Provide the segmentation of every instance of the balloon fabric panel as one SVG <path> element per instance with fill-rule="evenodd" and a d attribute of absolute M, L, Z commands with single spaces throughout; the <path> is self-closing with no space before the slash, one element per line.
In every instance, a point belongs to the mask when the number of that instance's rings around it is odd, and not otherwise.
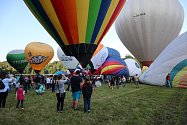
<path fill-rule="evenodd" d="M 106 27 L 99 40 L 98 43 L 100 43 L 103 38 L 108 31 L 115 20 L 119 14 L 122 8 L 126 1 L 127 0 L 120 0 L 113 14 Z"/>
<path fill-rule="evenodd" d="M 48 31 L 61 47 L 65 45 L 84 43 L 91 44 L 89 43 L 95 44 L 99 44 L 101 40 L 100 38 L 102 35 L 102 38 L 113 22 L 119 13 L 121 9 L 125 3 L 126 0 L 75 0 L 24 0 L 27 5 L 33 13 L 35 16 L 45 28 Z M 59 24 L 61 25 L 59 28 Z"/>

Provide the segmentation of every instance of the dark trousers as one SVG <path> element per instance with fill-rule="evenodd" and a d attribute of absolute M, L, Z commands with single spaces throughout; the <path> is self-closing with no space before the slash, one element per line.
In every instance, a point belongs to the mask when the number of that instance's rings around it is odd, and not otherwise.
<path fill-rule="evenodd" d="M 8 95 L 8 90 L 5 92 L 1 92 L 0 95 L 0 108 L 4 108 L 6 103 L 6 99 Z"/>
<path fill-rule="evenodd" d="M 16 108 L 18 108 L 21 101 L 21 106 L 23 109 L 23 100 L 18 100 Z"/>
<path fill-rule="evenodd" d="M 91 98 L 84 98 L 84 110 L 86 113 L 89 109 L 90 111 L 90 104 Z"/>
<path fill-rule="evenodd" d="M 52 86 L 52 92 L 56 91 L 55 90 L 55 84 L 50 85 Z"/>
<path fill-rule="evenodd" d="M 56 93 L 57 101 L 57 111 L 63 111 L 64 103 L 64 101 L 66 94 L 65 92 L 63 93 L 59 94 L 61 93 Z"/>

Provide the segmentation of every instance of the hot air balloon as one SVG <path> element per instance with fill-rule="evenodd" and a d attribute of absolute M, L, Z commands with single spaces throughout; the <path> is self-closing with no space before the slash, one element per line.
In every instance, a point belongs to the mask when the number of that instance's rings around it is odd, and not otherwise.
<path fill-rule="evenodd" d="M 16 49 L 17 50 L 13 50 L 9 52 L 8 53 L 6 57 L 8 63 L 20 73 L 22 74 L 24 70 L 28 63 L 25 56 L 24 50 Z"/>
<path fill-rule="evenodd" d="M 108 57 L 116 57 L 121 58 L 121 55 L 120 54 L 116 49 L 107 47 L 108 51 Z"/>
<path fill-rule="evenodd" d="M 140 61 L 143 66 L 149 66 L 160 53 L 172 40 L 178 36 L 182 27 L 184 18 L 184 14 L 183 9 L 178 0 L 129 0 L 125 5 L 119 16 L 120 17 L 116 20 L 115 27 L 116 31 L 120 39 L 127 49 Z"/>
<path fill-rule="evenodd" d="M 141 68 L 137 61 L 135 59 L 127 58 L 128 59 L 124 59 L 124 60 L 128 67 L 129 71 L 129 76 L 135 76 L 137 73 L 139 77 L 142 73 Z"/>
<path fill-rule="evenodd" d="M 67 56 L 73 56 L 77 58 L 81 65 L 85 68 L 89 62 L 98 45 L 101 41 L 104 36 L 107 32 L 116 18 L 126 1 L 127 0 L 24 0 L 27 5 L 31 11 L 43 26 L 59 45 Z"/>
<path fill-rule="evenodd" d="M 108 56 L 108 50 L 104 45 L 100 44 L 99 44 L 91 59 L 92 64 L 94 69 L 97 69 L 104 63 Z"/>
<path fill-rule="evenodd" d="M 102 66 L 101 74 L 106 75 L 122 75 L 129 76 L 129 72 L 128 68 L 126 64 L 121 58 L 113 57 L 109 57 Z"/>
<path fill-rule="evenodd" d="M 38 42 L 32 42 L 28 44 L 27 44 L 25 48 L 25 53 L 27 61 L 29 62 L 31 66 L 35 71 L 37 73 L 39 73 L 50 61 L 53 57 L 54 56 L 54 52 L 53 48 L 49 45 L 44 43 Z"/>
<path fill-rule="evenodd" d="M 97 56 L 94 58 L 102 59 L 104 57 L 103 61 L 104 59 L 104 64 L 102 65 L 97 65 L 99 66 L 95 69 L 97 70 L 92 70 L 90 71 L 94 72 L 95 75 L 100 74 L 103 67 L 103 65 L 106 64 L 105 63 L 107 59 L 107 58 L 112 57 L 119 58 L 117 59 L 121 60 L 121 58 L 120 54 L 117 50 L 112 48 L 106 47 L 106 50 L 104 47 L 103 50 L 104 51 L 98 52 L 98 54 L 102 53 L 100 54 L 105 53 L 107 54 L 103 54 L 102 58 L 98 56 L 97 58 Z M 95 61 L 96 62 L 94 63 L 94 61 L 91 62 L 93 62 L 92 64 L 97 64 L 99 63 L 99 61 Z M 96 52 L 94 54 L 98 51 L 96 49 Z M 100 47 L 102 47 L 101 45 Z"/>
<path fill-rule="evenodd" d="M 148 70 L 143 73 L 140 77 L 140 81 L 143 83 L 154 85 L 158 85 L 163 86 L 166 84 L 166 77 L 169 72 L 170 74 L 170 80 L 173 84 L 174 87 L 180 87 L 187 88 L 187 48 L 187 31 L 172 41 L 161 53 L 150 66 Z"/>
<path fill-rule="evenodd" d="M 79 64 L 78 60 L 74 57 L 72 56 L 66 56 L 65 54 L 60 47 L 57 49 L 57 55 L 60 61 L 62 62 L 63 66 L 65 66 L 68 70 L 72 71 L 71 70 L 75 71 L 73 70 L 76 69 Z"/>

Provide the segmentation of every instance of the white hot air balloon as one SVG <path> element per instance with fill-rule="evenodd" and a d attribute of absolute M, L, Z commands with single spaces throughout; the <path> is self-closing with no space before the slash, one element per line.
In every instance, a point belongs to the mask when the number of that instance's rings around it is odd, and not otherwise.
<path fill-rule="evenodd" d="M 63 66 L 64 66 L 68 69 L 76 69 L 76 67 L 77 67 L 79 63 L 77 59 L 75 57 L 71 56 L 66 56 L 65 54 L 59 46 L 57 50 L 57 55 L 60 61 L 62 62 Z"/>
<path fill-rule="evenodd" d="M 143 83 L 154 85 L 158 85 L 162 86 L 165 85 L 166 81 L 166 77 L 169 72 L 170 74 L 170 79 L 173 84 L 173 86 L 182 87 L 183 87 L 187 88 L 187 46 L 187 32 L 185 32 L 170 43 L 161 53 L 150 66 L 149 69 L 140 76 L 140 81 Z"/>
<path fill-rule="evenodd" d="M 129 75 L 131 76 L 135 76 L 137 73 L 139 77 L 142 73 L 140 65 L 133 59 L 129 58 L 127 59 L 124 60 L 127 65 L 127 66 L 129 70 Z"/>
<path fill-rule="evenodd" d="M 117 33 L 120 39 L 127 49 L 140 61 L 143 66 L 149 66 L 160 53 L 173 39 L 177 37 L 182 27 L 184 18 L 184 13 L 183 9 L 178 0 L 128 0 L 121 12 L 117 20 L 116 19 L 115 28 Z"/>

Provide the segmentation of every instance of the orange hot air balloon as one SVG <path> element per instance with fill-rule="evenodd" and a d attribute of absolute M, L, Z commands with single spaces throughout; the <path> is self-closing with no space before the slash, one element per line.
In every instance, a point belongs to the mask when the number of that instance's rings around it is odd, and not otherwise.
<path fill-rule="evenodd" d="M 27 61 L 28 61 L 31 66 L 35 71 L 37 73 L 39 73 L 50 61 L 53 57 L 54 56 L 54 52 L 53 48 L 49 45 L 44 43 L 38 42 L 32 42 L 28 44 L 27 45 L 25 48 L 25 52 L 24 52 L 26 56 Z"/>
<path fill-rule="evenodd" d="M 59 45 L 67 56 L 74 56 L 80 63 L 84 67 L 86 67 L 97 47 L 115 20 L 122 8 L 126 1 L 127 0 L 23 0 L 27 5 L 31 11 L 47 31 L 54 39 Z"/>

